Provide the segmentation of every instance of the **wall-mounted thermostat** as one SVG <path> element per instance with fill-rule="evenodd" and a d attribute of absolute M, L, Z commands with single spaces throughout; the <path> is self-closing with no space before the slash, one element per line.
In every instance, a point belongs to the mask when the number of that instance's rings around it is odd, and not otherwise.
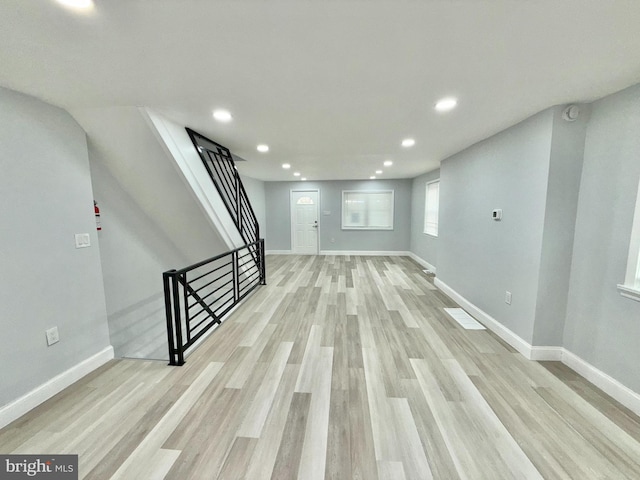
<path fill-rule="evenodd" d="M 496 209 L 492 211 L 492 219 L 496 221 L 500 221 L 502 218 L 502 209 Z"/>

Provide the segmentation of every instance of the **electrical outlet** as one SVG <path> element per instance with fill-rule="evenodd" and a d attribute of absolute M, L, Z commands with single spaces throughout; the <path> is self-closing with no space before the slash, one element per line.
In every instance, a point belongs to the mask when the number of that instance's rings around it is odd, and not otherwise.
<path fill-rule="evenodd" d="M 58 329 L 56 326 L 46 330 L 47 345 L 50 346 L 58 342 L 59 342 L 59 334 Z"/>
<path fill-rule="evenodd" d="M 505 294 L 505 303 L 509 305 L 511 305 L 512 297 L 512 293 L 508 291 L 506 291 Z"/>

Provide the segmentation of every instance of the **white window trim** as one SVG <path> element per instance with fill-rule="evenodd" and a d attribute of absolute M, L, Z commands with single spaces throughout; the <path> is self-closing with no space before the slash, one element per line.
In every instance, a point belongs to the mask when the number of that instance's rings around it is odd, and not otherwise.
<path fill-rule="evenodd" d="M 394 190 L 342 190 L 341 217 L 341 230 L 357 230 L 380 231 L 390 231 L 394 229 L 395 205 Z M 370 194 L 391 193 L 391 225 L 387 227 L 369 227 L 345 226 L 344 221 L 345 195 L 349 193 Z"/>
<path fill-rule="evenodd" d="M 638 301 L 640 301 L 640 182 L 639 182 L 634 214 L 632 230 L 630 241 L 627 266 L 624 284 L 618 284 L 617 287 L 620 294 L 625 297 Z"/>
<path fill-rule="evenodd" d="M 428 189 L 430 184 L 440 183 L 440 178 L 425 183 L 425 206 L 424 204 L 425 209 L 423 223 L 423 234 L 432 237 L 437 238 L 439 231 L 439 220 L 437 223 L 437 231 L 434 235 L 434 233 L 430 233 L 426 231 L 427 221 L 427 205 Z M 438 209 L 438 218 L 439 216 L 439 207 Z M 439 197 L 439 191 L 438 194 Z"/>

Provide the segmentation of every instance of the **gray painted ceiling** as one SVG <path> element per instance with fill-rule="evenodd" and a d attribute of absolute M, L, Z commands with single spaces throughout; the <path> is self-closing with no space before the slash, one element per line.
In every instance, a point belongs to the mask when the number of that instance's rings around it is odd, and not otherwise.
<path fill-rule="evenodd" d="M 381 178 L 407 178 L 437 168 L 441 160 L 551 105 L 591 101 L 640 81 L 640 0 L 451 0 L 335 1 L 96 0 L 93 11 L 81 14 L 65 9 L 53 0 L 1 0 L 0 5 L 0 85 L 22 91 L 69 110 L 115 106 L 148 106 L 214 139 L 245 159 L 239 170 L 261 180 L 293 180 L 292 171 L 299 171 L 310 180 L 367 178 L 378 169 L 385 170 Z M 445 115 L 433 110 L 434 102 L 445 95 L 459 98 L 459 107 Z M 234 120 L 224 125 L 211 119 L 213 108 L 227 108 Z M 407 136 L 416 139 L 415 147 L 404 150 L 399 143 Z M 255 150 L 258 143 L 267 143 L 271 150 L 265 155 Z M 382 161 L 392 159 L 395 165 L 383 169 Z M 279 167 L 284 161 L 293 165 L 288 172 Z"/>

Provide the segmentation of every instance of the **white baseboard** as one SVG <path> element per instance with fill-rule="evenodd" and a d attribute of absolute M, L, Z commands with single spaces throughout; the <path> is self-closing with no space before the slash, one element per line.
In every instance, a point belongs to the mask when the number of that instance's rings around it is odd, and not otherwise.
<path fill-rule="evenodd" d="M 640 394 L 630 389 L 615 379 L 563 347 L 553 346 L 533 346 L 486 313 L 467 300 L 446 284 L 436 277 L 433 283 L 479 321 L 514 348 L 526 358 L 535 361 L 560 361 L 638 415 L 640 415 Z"/>
<path fill-rule="evenodd" d="M 408 252 L 408 256 L 427 269 L 435 274 L 436 272 L 436 267 L 432 265 L 428 262 L 412 252 Z"/>
<path fill-rule="evenodd" d="M 640 415 L 640 394 L 635 392 L 607 374 L 603 372 L 568 350 L 563 349 L 562 362 L 569 367 L 606 393 L 631 410 L 637 415 Z"/>
<path fill-rule="evenodd" d="M 434 281 L 435 286 L 441 290 L 472 315 L 475 319 L 479 321 L 528 359 L 531 359 L 532 351 L 532 346 L 516 334 L 489 315 L 485 312 L 474 305 L 465 298 L 443 282 L 437 276 Z"/>
<path fill-rule="evenodd" d="M 318 255 L 347 256 L 410 256 L 416 259 L 420 258 L 410 252 L 404 251 L 355 251 L 339 250 L 335 251 L 329 250 L 321 250 Z M 295 253 L 291 250 L 266 250 L 264 255 L 294 255 Z M 417 260 L 422 264 L 435 271 L 435 268 L 421 260 Z"/>
<path fill-rule="evenodd" d="M 0 428 L 2 428 L 20 417 L 74 383 L 78 380 L 115 357 L 112 345 L 101 351 L 58 375 L 19 398 L 8 404 L 0 408 Z"/>
<path fill-rule="evenodd" d="M 343 251 L 341 250 L 337 251 L 325 250 L 320 251 L 320 255 L 347 256 L 347 255 L 352 256 L 409 256 L 409 252 L 405 251 Z"/>

